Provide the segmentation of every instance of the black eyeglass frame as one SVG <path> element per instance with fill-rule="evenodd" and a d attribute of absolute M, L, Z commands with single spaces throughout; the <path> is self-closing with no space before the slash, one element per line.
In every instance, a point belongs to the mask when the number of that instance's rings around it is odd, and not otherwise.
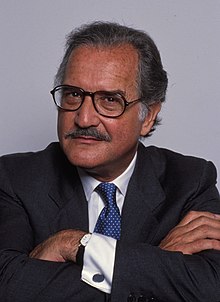
<path fill-rule="evenodd" d="M 101 115 L 102 116 L 109 118 L 117 118 L 119 117 L 126 111 L 127 107 L 131 105 L 142 101 L 143 98 L 139 98 L 135 100 L 131 101 L 127 101 L 124 96 L 120 93 L 119 92 L 115 92 L 115 95 L 117 95 L 122 99 L 124 103 L 124 107 L 122 112 L 119 115 L 115 116 L 111 116 L 100 113 L 97 108 L 95 102 L 94 96 L 98 93 L 102 93 L 112 95 L 113 93 L 114 92 L 106 91 L 98 91 L 92 92 L 86 91 L 83 89 L 79 87 L 70 85 L 59 85 L 50 91 L 50 92 L 53 98 L 54 102 L 58 109 L 62 110 L 63 111 L 73 112 L 78 110 L 82 105 L 84 101 L 86 96 L 90 96 L 92 100 L 93 105 L 97 113 Z M 73 89 L 73 88 L 80 91 L 82 94 L 82 100 L 78 108 L 74 109 L 67 109 L 60 106 L 58 104 L 56 101 L 55 96 L 55 92 L 62 88 Z M 147 108 L 149 107 L 145 104 L 147 107 Z"/>

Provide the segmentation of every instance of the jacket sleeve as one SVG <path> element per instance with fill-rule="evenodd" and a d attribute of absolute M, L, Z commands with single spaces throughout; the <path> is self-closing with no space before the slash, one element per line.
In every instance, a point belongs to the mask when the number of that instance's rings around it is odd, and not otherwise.
<path fill-rule="evenodd" d="M 31 302 L 29 301 L 42 302 L 53 301 L 57 302 L 70 301 L 79 302 L 86 301 L 90 302 L 105 301 L 105 294 L 97 290 L 81 281 L 81 267 L 73 263 L 61 263 L 32 259 L 28 257 L 29 252 L 33 249 L 34 232 L 32 222 L 22 202 L 14 192 L 1 161 L 0 162 L 0 298 L 1 302 Z"/>
<path fill-rule="evenodd" d="M 178 302 L 199 302 L 215 302 L 220 301 L 220 251 L 208 250 L 192 255 L 185 255 L 179 252 L 171 252 L 162 250 L 155 244 L 143 242 L 138 242 L 134 244 L 121 241 L 117 243 L 115 265 L 112 288 L 112 302 L 116 302 L 121 296 L 121 301 L 125 301 L 130 297 L 131 301 L 139 298 L 145 301 L 151 301 Z M 214 166 L 210 163 L 206 163 L 197 185 L 186 201 L 180 215 L 184 216 L 189 210 L 199 210 L 220 213 L 220 204 L 218 191 L 215 186 L 216 178 L 216 174 Z"/>

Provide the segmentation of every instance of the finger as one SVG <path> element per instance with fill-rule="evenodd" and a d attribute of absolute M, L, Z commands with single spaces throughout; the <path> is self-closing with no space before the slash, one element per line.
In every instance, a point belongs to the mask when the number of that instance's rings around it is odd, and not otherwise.
<path fill-rule="evenodd" d="M 201 240 L 207 240 L 205 239 L 218 241 L 220 245 L 220 233 L 219 229 L 213 228 L 209 226 L 205 225 L 203 225 L 187 233 L 181 234 L 182 235 L 171 234 L 171 235 L 164 238 L 165 239 L 161 241 L 161 247 L 167 246 L 166 247 L 178 245 L 182 245 L 193 244 L 198 241 Z"/>
<path fill-rule="evenodd" d="M 211 239 L 220 240 L 220 229 L 209 225 L 202 225 L 192 230 L 187 233 L 183 234 L 182 237 L 183 242 L 187 241 L 188 242 L 192 242 L 199 239 L 204 239 L 206 238 Z"/>
<path fill-rule="evenodd" d="M 177 225 L 175 228 L 170 231 L 164 239 L 167 241 L 174 242 L 182 240 L 184 240 L 184 238 L 191 238 L 195 239 L 204 238 L 208 237 L 214 239 L 219 239 L 220 233 L 220 222 L 219 220 L 211 219 L 208 217 L 201 216 L 196 219 L 192 221 L 185 225 L 181 226 Z"/>
<path fill-rule="evenodd" d="M 220 252 L 220 241 L 211 239 L 204 239 L 202 240 L 198 240 L 192 243 L 184 244 L 178 244 L 167 246 L 160 246 L 161 249 L 174 252 L 181 252 L 184 254 L 193 254 L 206 250 L 219 250 Z"/>
<path fill-rule="evenodd" d="M 219 214 L 215 214 L 210 212 L 202 211 L 190 211 L 180 222 L 178 225 L 181 226 L 185 225 L 196 219 L 200 217 L 205 217 L 216 220 L 220 221 L 220 216 Z"/>
<path fill-rule="evenodd" d="M 171 243 L 183 241 L 186 242 L 190 242 L 194 240 L 205 238 L 216 239 L 220 240 L 220 222 L 206 217 L 200 217 L 196 220 L 191 222 L 186 225 L 182 226 L 178 226 L 171 230 L 163 240 L 165 242 L 169 242 Z"/>

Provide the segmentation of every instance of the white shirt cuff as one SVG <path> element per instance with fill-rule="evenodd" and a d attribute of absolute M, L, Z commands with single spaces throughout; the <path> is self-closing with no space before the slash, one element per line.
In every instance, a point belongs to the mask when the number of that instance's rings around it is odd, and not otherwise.
<path fill-rule="evenodd" d="M 83 268 L 81 276 L 82 280 L 92 286 L 106 293 L 110 294 L 111 292 L 112 281 L 114 264 L 115 258 L 115 252 L 117 240 L 113 238 L 102 235 L 97 233 L 93 233 L 85 249 L 83 264 Z"/>

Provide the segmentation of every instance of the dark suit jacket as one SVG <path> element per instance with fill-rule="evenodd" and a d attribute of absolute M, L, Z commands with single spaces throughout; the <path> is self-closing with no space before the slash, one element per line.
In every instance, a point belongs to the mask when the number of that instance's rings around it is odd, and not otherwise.
<path fill-rule="evenodd" d="M 166 302 L 191 301 L 209 302 L 214 301 L 220 301 L 220 253 L 216 251 L 207 251 L 194 255 L 184 255 L 178 252 L 170 252 L 161 250 L 158 245 L 171 228 L 173 228 L 188 211 L 193 210 L 210 211 L 220 213 L 219 195 L 215 187 L 216 173 L 213 164 L 204 160 L 185 156 L 166 150 L 153 147 L 146 148 L 140 144 L 138 151 L 137 163 L 129 184 L 122 213 L 122 232 L 121 239 L 117 244 L 111 299 L 112 302 L 139 301 L 162 301 Z M 81 183 L 75 167 L 70 164 L 61 151 L 58 143 L 53 143 L 43 151 L 35 153 L 18 154 L 1 157 L 0 162 L 0 302 L 101 302 L 108 301 L 109 296 L 90 286 L 80 280 L 81 267 L 73 263 L 58 263 L 28 258 L 28 253 L 38 244 L 59 230 L 73 228 L 88 230 L 88 221 L 87 204 Z"/>

